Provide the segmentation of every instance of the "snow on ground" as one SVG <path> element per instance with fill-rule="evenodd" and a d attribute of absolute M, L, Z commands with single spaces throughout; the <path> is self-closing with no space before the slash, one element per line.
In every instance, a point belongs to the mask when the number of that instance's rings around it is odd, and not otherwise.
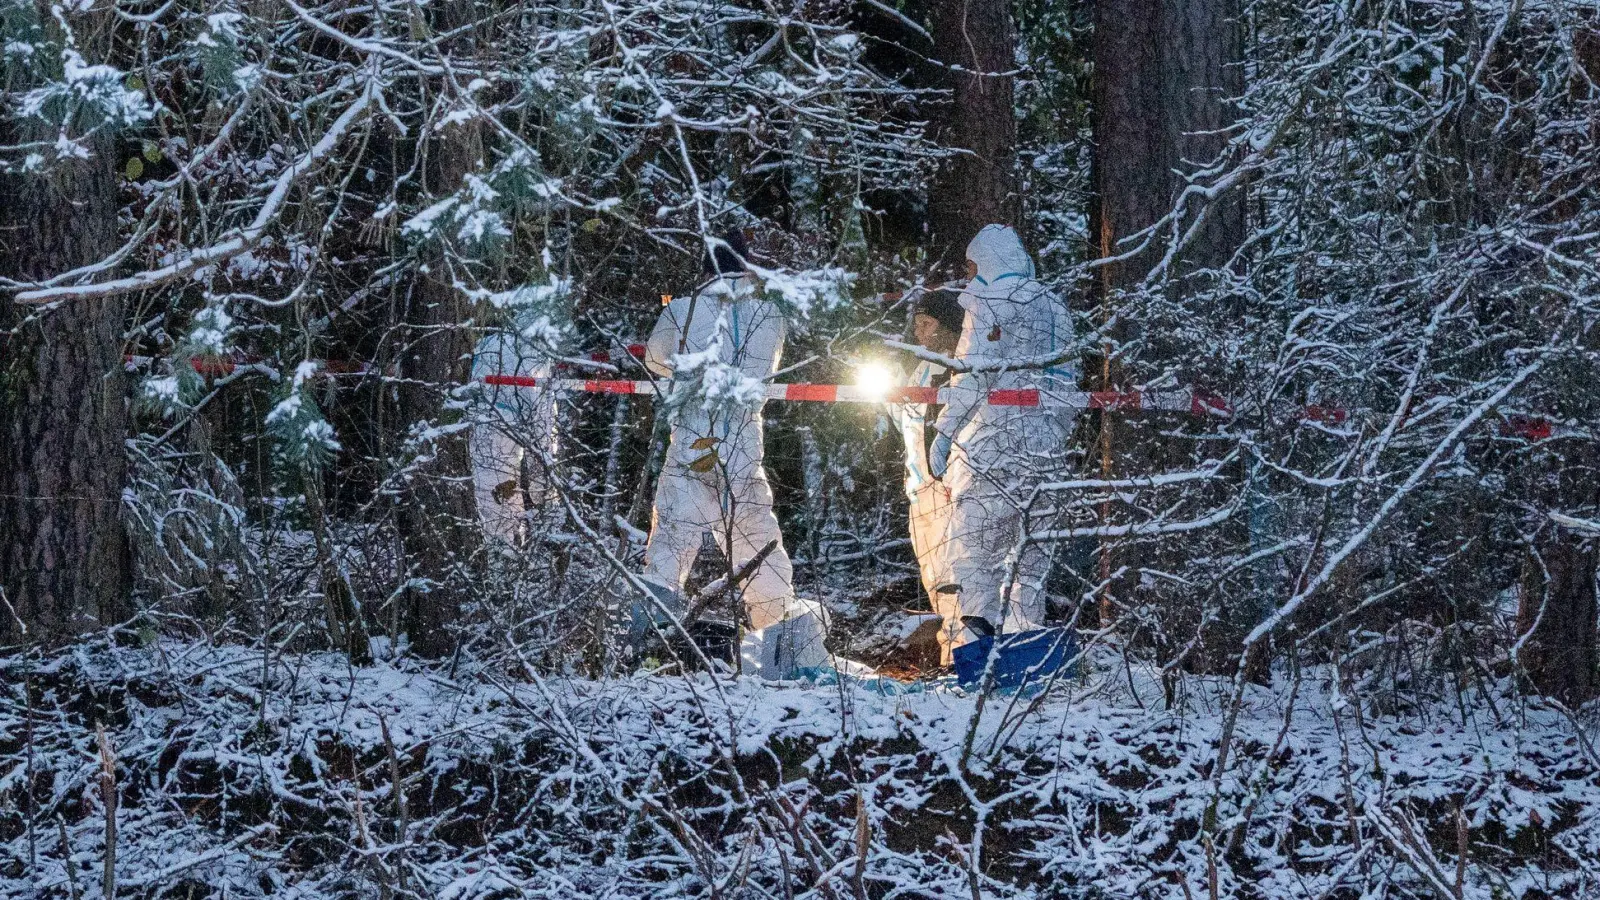
<path fill-rule="evenodd" d="M 886 696 L 868 683 L 816 685 L 655 675 L 600 681 L 478 670 L 447 676 L 385 664 L 353 669 L 336 655 L 263 656 L 247 648 L 169 643 L 150 650 L 98 647 L 31 664 L 0 663 L 0 897 L 99 895 L 107 840 L 95 722 L 102 721 L 116 762 L 116 876 L 119 896 L 446 897 L 816 896 L 823 897 L 1600 897 L 1600 786 L 1592 748 L 1568 715 L 1509 695 L 1474 691 L 1424 704 L 1340 696 L 1322 672 L 1305 676 L 1289 705 L 1285 685 L 1247 691 L 1222 778 L 1213 773 L 1232 683 L 1189 677 L 1177 708 L 1167 709 L 1156 681 L 1108 656 L 1047 698 L 981 697 L 946 685 Z"/>

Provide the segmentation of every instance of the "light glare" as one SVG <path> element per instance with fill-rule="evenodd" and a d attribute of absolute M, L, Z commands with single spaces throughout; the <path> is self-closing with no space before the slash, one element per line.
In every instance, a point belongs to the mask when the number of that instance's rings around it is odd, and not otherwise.
<path fill-rule="evenodd" d="M 866 363 L 856 367 L 856 383 L 872 401 L 881 401 L 886 398 L 891 388 L 895 386 L 895 376 L 888 367 L 879 363 Z"/>

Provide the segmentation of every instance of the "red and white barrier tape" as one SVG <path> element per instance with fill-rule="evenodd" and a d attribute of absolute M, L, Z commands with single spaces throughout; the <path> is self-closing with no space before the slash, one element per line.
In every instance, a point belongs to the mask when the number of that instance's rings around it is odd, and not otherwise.
<path fill-rule="evenodd" d="M 194 357 L 189 360 L 190 366 L 199 374 L 209 377 L 220 377 L 232 374 L 241 366 L 246 366 L 267 361 L 258 357 L 246 357 L 238 359 L 219 357 Z M 378 371 L 376 367 L 366 363 L 357 363 L 338 360 L 316 360 L 320 374 L 331 375 L 365 374 Z M 124 355 L 125 368 L 130 371 L 160 361 L 159 357 Z"/>
<path fill-rule="evenodd" d="M 993 406 L 1115 410 L 1120 411 L 1154 410 L 1184 412 L 1199 416 L 1232 417 L 1233 409 L 1225 399 L 1202 391 L 1184 392 L 1099 391 L 1095 392 L 1028 389 L 991 390 L 985 402 Z M 849 385 L 799 383 L 765 385 L 765 399 L 785 401 L 863 403 L 948 403 L 951 389 L 913 386 L 892 387 L 886 390 Z M 669 385 L 665 382 L 550 378 L 499 375 L 483 378 L 484 384 L 517 387 L 541 387 L 564 393 L 573 392 L 658 395 Z M 1552 421 L 1535 416 L 1508 413 L 1500 422 L 1500 434 L 1538 441 L 1551 437 L 1555 431 Z M 1349 409 L 1312 403 L 1300 409 L 1299 420 L 1337 427 L 1350 420 Z"/>
<path fill-rule="evenodd" d="M 643 360 L 646 354 L 646 346 L 642 344 L 630 344 L 625 347 L 588 353 L 584 358 L 592 362 L 609 363 L 625 361 L 629 358 Z M 557 363 L 558 368 L 565 367 L 571 367 L 572 363 Z"/>
<path fill-rule="evenodd" d="M 985 402 L 992 406 L 1123 410 L 1128 411 L 1144 409 L 1188 412 L 1198 415 L 1231 415 L 1231 410 L 1221 398 L 1198 392 L 1187 394 L 1180 392 L 1093 392 L 1031 389 L 999 389 L 988 392 Z M 770 400 L 839 403 L 949 403 L 952 389 L 914 386 L 877 389 L 855 385 L 797 383 L 765 385 L 765 398 Z M 649 381 L 546 378 L 525 376 L 493 375 L 482 379 L 488 385 L 518 387 L 540 387 L 563 393 L 573 392 L 658 395 L 668 384 Z"/>
<path fill-rule="evenodd" d="M 1200 416 L 1230 417 L 1234 410 L 1224 398 L 1203 392 L 1079 391 L 1027 389 L 991 390 L 985 401 L 992 406 L 1130 411 L 1149 410 L 1184 412 Z M 765 385 L 765 399 L 781 401 L 851 403 L 949 403 L 951 389 L 913 386 L 894 387 L 885 390 L 853 385 L 799 383 Z M 667 383 L 638 380 L 573 379 L 507 375 L 494 375 L 484 378 L 482 383 L 498 386 L 547 388 L 562 393 L 583 393 L 659 395 Z M 1536 442 L 1553 437 L 1556 428 L 1549 418 L 1510 412 L 1501 419 L 1499 433 Z M 1300 420 L 1335 427 L 1345 424 L 1351 418 L 1349 409 L 1312 403 L 1300 409 Z M 191 358 L 193 370 L 207 377 L 225 376 L 255 360 L 240 362 L 228 358 Z M 370 364 L 330 360 L 318 361 L 320 373 L 332 375 L 367 374 L 378 370 Z M 634 344 L 614 350 L 589 353 L 586 358 L 597 363 L 644 357 L 644 345 Z M 130 369 L 156 361 L 152 357 L 128 355 L 124 361 Z"/>

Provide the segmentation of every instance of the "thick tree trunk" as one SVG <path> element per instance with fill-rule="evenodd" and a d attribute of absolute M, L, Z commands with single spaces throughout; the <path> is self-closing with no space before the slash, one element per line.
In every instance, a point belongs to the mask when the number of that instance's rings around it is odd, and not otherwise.
<path fill-rule="evenodd" d="M 1600 508 L 1600 450 L 1588 442 L 1578 442 L 1563 452 L 1551 454 L 1545 476 L 1534 481 L 1542 486 L 1547 508 L 1570 515 L 1577 523 L 1544 522 L 1524 561 L 1518 615 L 1518 632 L 1524 642 L 1518 661 L 1537 691 L 1574 707 L 1600 695 L 1600 624 L 1597 620 L 1597 571 L 1600 567 L 1600 540 L 1589 525 Z"/>
<path fill-rule="evenodd" d="M 1127 250 L 1120 241 L 1151 225 L 1170 209 L 1176 152 L 1168 125 L 1162 74 L 1162 0 L 1097 0 L 1094 17 L 1092 104 L 1092 126 L 1095 142 L 1092 163 L 1095 193 L 1090 222 L 1094 257 L 1107 258 Z M 1151 252 L 1128 261 L 1106 265 L 1100 271 L 1101 294 L 1138 282 L 1148 271 L 1153 261 Z"/>
<path fill-rule="evenodd" d="M 1600 624 L 1597 620 L 1597 573 L 1600 569 L 1600 538 L 1586 525 L 1600 515 L 1600 448 L 1588 440 L 1556 442 L 1542 464 L 1523 464 L 1524 489 L 1539 495 L 1547 509 L 1564 512 L 1585 521 L 1585 528 L 1543 522 L 1539 539 L 1523 559 L 1517 627 L 1524 644 L 1518 660 L 1535 690 L 1573 707 L 1600 695 Z M 1546 196 L 1562 198 L 1548 207 L 1553 221 L 1568 222 L 1582 213 L 1584 193 L 1580 186 L 1585 176 L 1594 177 L 1600 165 L 1591 165 L 1588 172 L 1555 171 L 1542 173 Z M 1600 29 L 1580 28 L 1573 33 L 1574 69 L 1570 85 L 1574 96 L 1592 96 L 1591 80 L 1600 79 Z M 1497 171 L 1516 171 L 1522 161 L 1516 149 L 1505 148 L 1512 158 L 1495 165 Z M 1600 121 L 1590 120 L 1587 139 L 1600 141 Z M 1587 385 L 1572 384 L 1573 396 L 1585 396 Z M 1587 348 L 1592 353 L 1600 348 L 1591 336 Z"/>
<path fill-rule="evenodd" d="M 1171 221 L 1154 230 L 1144 251 L 1131 253 L 1146 238 L 1140 234 L 1172 213 L 1185 184 L 1184 176 L 1213 165 L 1227 146 L 1229 125 L 1237 119 L 1233 102 L 1243 91 L 1242 45 L 1238 0 L 1097 0 L 1094 15 L 1092 108 L 1094 201 L 1090 211 L 1091 256 L 1102 259 L 1129 257 L 1100 266 L 1093 291 L 1103 321 L 1113 317 L 1118 292 L 1137 287 L 1164 257 L 1174 236 Z M 1180 234 L 1203 214 L 1206 220 L 1175 260 L 1173 289 L 1188 292 L 1204 286 L 1185 275 L 1195 269 L 1224 267 L 1244 240 L 1244 202 L 1238 190 L 1208 205 L 1195 199 L 1177 223 Z M 1187 455 L 1186 442 L 1159 437 L 1146 421 L 1120 420 L 1110 411 L 1099 413 L 1098 459 L 1102 476 L 1111 478 L 1120 467 L 1151 473 Z M 1218 670 L 1238 653 L 1227 648 L 1255 617 L 1252 604 L 1231 603 L 1211 659 L 1194 661 L 1203 669 Z M 1122 389 L 1130 379 L 1108 344 L 1097 375 L 1102 389 Z M 1126 320 L 1109 332 L 1115 342 L 1138 337 L 1138 325 Z M 1100 549 L 1100 575 L 1106 579 L 1115 568 L 1109 542 Z M 1103 625 L 1116 614 L 1109 589 L 1100 603 Z M 1147 345 L 1157 355 L 1167 351 L 1157 339 Z M 1108 503 L 1102 513 L 1108 524 L 1117 511 Z M 1117 565 L 1139 566 L 1141 560 L 1119 559 Z"/>
<path fill-rule="evenodd" d="M 124 300 L 68 301 L 57 308 L 24 307 L 0 298 L 0 564 L 0 644 L 56 641 L 123 618 L 129 610 L 129 555 L 120 512 L 125 470 L 124 442 L 129 426 L 121 344 L 125 307 Z M 44 173 L 0 176 L 0 267 L 7 276 L 38 279 L 101 259 L 116 248 L 117 185 L 108 141 L 95 141 L 90 159 L 52 161 Z M 54 140 L 58 129 L 41 123 L 0 123 L 0 144 Z"/>
<path fill-rule="evenodd" d="M 476 581 L 472 573 L 481 549 L 481 533 L 473 490 L 468 431 L 463 429 L 424 440 L 413 474 L 406 482 L 397 520 L 409 578 L 414 586 L 405 591 L 405 627 L 414 653 L 434 658 L 450 655 L 457 644 L 453 630 Z M 398 416 L 402 427 L 453 424 L 461 414 L 444 409 L 449 390 L 470 380 L 474 336 L 463 326 L 472 316 L 472 302 L 454 285 L 445 240 L 431 253 L 427 272 L 419 273 L 408 300 L 401 332 L 406 343 L 399 362 L 404 379 L 398 392 Z M 432 197 L 446 196 L 462 187 L 465 176 L 476 169 L 483 149 L 476 127 L 470 124 L 450 128 L 430 140 L 427 190 Z"/>
<path fill-rule="evenodd" d="M 1243 35 L 1239 0 L 1163 0 L 1163 71 L 1166 142 L 1173 149 L 1172 166 L 1190 174 L 1214 165 L 1227 148 L 1233 125 L 1238 120 L 1236 101 L 1243 93 Z M 1244 193 L 1236 189 L 1209 203 L 1204 224 L 1182 251 L 1179 271 L 1225 267 L 1243 242 L 1245 228 Z M 1183 225 L 1192 223 L 1205 205 L 1197 199 L 1190 203 Z M 1172 193 L 1183 190 L 1182 180 L 1172 176 Z"/>
<path fill-rule="evenodd" d="M 1016 131 L 1013 76 L 994 74 L 1014 71 L 1016 38 L 1008 0 L 945 0 L 931 4 L 931 22 L 937 58 L 949 68 L 945 83 L 953 92 L 952 104 L 942 117 L 935 136 L 943 145 L 962 151 L 939 168 L 929 193 L 930 256 L 933 261 L 960 270 L 966 244 L 981 227 L 992 222 L 1020 226 L 1021 205 L 1017 187 Z"/>
<path fill-rule="evenodd" d="M 1211 164 L 1227 146 L 1228 128 L 1237 118 L 1233 100 L 1243 93 L 1242 41 L 1237 0 L 1099 0 L 1095 5 L 1093 107 L 1095 201 L 1090 213 L 1094 256 L 1104 258 L 1120 255 L 1139 243 L 1130 239 L 1171 212 L 1184 183 L 1179 172 L 1193 172 Z M 1224 266 L 1244 239 L 1244 201 L 1237 190 L 1211 206 L 1204 226 L 1181 255 L 1186 268 Z M 1162 257 L 1171 232 L 1164 228 L 1148 250 L 1130 259 L 1104 267 L 1100 284 L 1103 293 L 1139 283 Z M 1193 202 L 1185 222 L 1192 222 L 1200 204 Z"/>
<path fill-rule="evenodd" d="M 1600 694 L 1600 627 L 1597 623 L 1597 552 L 1594 540 L 1562 529 L 1552 529 L 1528 560 L 1523 581 L 1517 628 L 1526 640 L 1520 655 L 1521 664 L 1538 692 L 1575 707 Z"/>
<path fill-rule="evenodd" d="M 473 580 L 470 567 L 481 541 L 473 492 L 466 431 L 432 437 L 424 442 L 401 498 L 397 521 L 406 558 L 407 577 L 414 583 L 405 593 L 405 626 L 414 653 L 438 658 L 452 652 L 456 642 L 448 627 L 457 622 Z M 450 425 L 460 414 L 444 410 L 443 397 L 450 387 L 470 380 L 471 342 L 463 329 L 451 327 L 467 320 L 459 292 L 435 280 L 442 272 L 420 280 L 410 299 L 414 341 L 402 357 L 402 371 L 408 382 L 399 391 L 400 422 L 412 424 Z"/>

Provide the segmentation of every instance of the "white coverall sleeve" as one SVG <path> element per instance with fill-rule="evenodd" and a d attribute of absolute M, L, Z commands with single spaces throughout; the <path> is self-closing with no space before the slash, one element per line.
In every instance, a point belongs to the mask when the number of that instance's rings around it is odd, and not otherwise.
<path fill-rule="evenodd" d="M 907 474 L 906 487 L 908 495 L 914 500 L 918 490 L 932 479 L 925 437 L 927 422 L 928 405 L 919 403 L 892 404 L 888 407 L 901 433 L 905 452 Z M 907 379 L 896 369 L 897 380 L 915 387 L 930 387 L 936 375 L 944 373 L 944 367 L 923 360 Z"/>
<path fill-rule="evenodd" d="M 674 373 L 669 359 L 678 352 L 692 297 L 675 297 L 662 311 L 647 341 L 644 362 L 649 371 L 661 377 L 669 377 Z"/>
<path fill-rule="evenodd" d="M 949 383 L 949 401 L 935 424 L 936 431 L 952 440 L 956 438 L 987 398 L 987 391 L 984 386 L 986 380 L 985 376 L 971 373 L 957 373 Z"/>

